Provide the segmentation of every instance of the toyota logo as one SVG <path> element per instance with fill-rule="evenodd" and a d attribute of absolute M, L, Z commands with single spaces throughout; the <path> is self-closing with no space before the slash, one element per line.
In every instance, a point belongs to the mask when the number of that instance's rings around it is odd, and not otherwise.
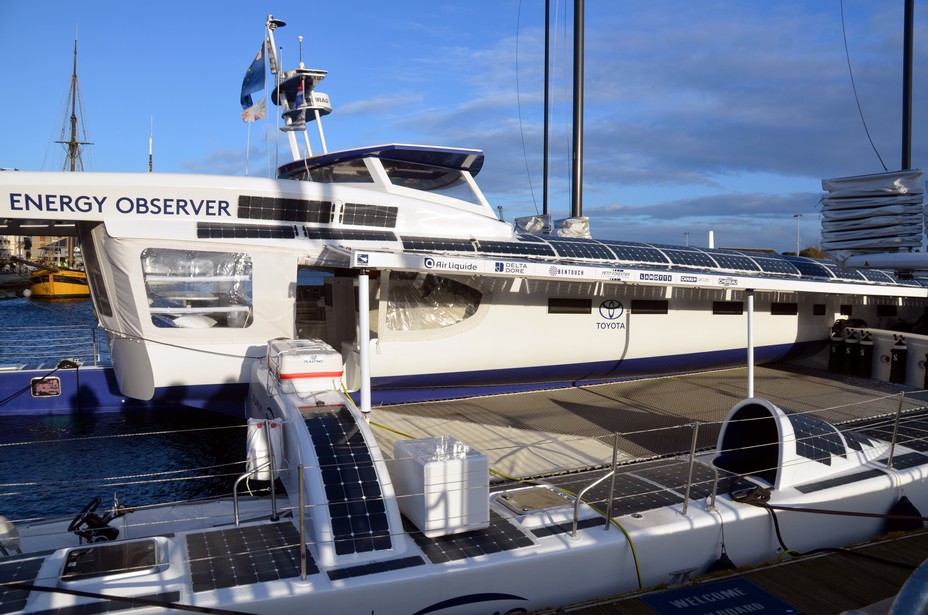
<path fill-rule="evenodd" d="M 619 300 L 604 300 L 599 307 L 599 312 L 602 318 L 609 320 L 614 320 L 621 317 L 624 312 L 624 306 Z"/>

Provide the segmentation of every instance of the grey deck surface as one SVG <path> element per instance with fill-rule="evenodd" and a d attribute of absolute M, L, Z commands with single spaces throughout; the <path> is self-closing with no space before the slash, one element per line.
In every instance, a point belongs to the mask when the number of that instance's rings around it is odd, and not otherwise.
<path fill-rule="evenodd" d="M 453 435 L 489 457 L 491 468 L 507 476 L 540 476 L 611 463 L 613 433 L 619 433 L 620 461 L 686 452 L 691 448 L 694 422 L 699 422 L 697 448 L 714 447 L 721 424 L 729 410 L 747 395 L 747 368 L 739 368 L 686 375 L 652 378 L 547 391 L 375 408 L 370 417 L 381 445 L 388 455 L 398 438 Z M 900 403 L 899 392 L 905 391 L 904 409 L 922 407 L 924 396 L 906 387 L 845 376 L 778 366 L 755 368 L 755 396 L 765 398 L 785 409 L 811 413 L 833 423 L 896 413 Z"/>

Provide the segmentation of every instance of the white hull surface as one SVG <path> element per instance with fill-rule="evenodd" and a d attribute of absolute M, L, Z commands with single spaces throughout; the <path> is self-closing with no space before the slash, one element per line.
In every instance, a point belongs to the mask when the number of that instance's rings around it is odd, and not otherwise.
<path fill-rule="evenodd" d="M 905 494 L 919 511 L 928 509 L 928 455 L 880 437 L 893 432 L 890 424 L 843 432 L 814 417 L 787 412 L 759 398 L 738 403 L 726 418 L 714 453 L 617 466 L 614 485 L 607 469 L 555 476 L 543 482 L 490 484 L 485 456 L 449 437 L 400 441 L 391 457 L 380 452 L 365 418 L 342 393 L 326 389 L 338 380 L 338 353 L 319 341 L 288 340 L 268 343 L 266 360 L 254 368 L 248 406 L 258 434 L 273 432 L 270 449 L 255 447 L 253 471 L 277 472 L 277 497 L 242 497 L 237 507 L 224 500 L 124 511 L 107 525 L 78 523 L 76 530 L 95 542 L 81 545 L 63 522 L 20 526 L 18 543 L 0 529 L 0 542 L 10 555 L 0 558 L 0 580 L 23 584 L 0 596 L 0 612 L 31 613 L 89 605 L 93 610 L 118 597 L 162 603 L 162 607 L 133 603 L 140 613 L 167 612 L 168 603 L 252 613 L 329 612 L 389 614 L 516 613 L 567 604 L 694 578 L 706 572 L 725 552 L 736 565 L 758 564 L 791 552 L 841 546 L 870 539 L 886 530 L 886 519 L 869 516 L 837 516 L 822 511 L 886 515 Z"/>

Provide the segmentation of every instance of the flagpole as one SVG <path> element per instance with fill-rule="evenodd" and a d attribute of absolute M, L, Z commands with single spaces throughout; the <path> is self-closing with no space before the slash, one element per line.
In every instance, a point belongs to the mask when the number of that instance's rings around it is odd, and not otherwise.
<path fill-rule="evenodd" d="M 249 167 L 250 147 L 250 136 L 251 126 L 252 122 L 247 122 L 247 127 L 246 150 L 246 156 L 245 175 L 248 176 Z"/>

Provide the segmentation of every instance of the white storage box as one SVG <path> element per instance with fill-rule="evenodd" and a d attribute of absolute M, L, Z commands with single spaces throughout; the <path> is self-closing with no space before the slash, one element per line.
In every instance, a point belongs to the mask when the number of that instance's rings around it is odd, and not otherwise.
<path fill-rule="evenodd" d="M 284 391 L 292 391 L 298 393 L 307 393 L 326 390 L 339 389 L 343 371 L 342 356 L 325 342 L 315 339 L 287 339 L 269 341 L 267 351 L 268 368 L 272 375 L 278 379 Z"/>
<path fill-rule="evenodd" d="M 489 469 L 487 457 L 452 437 L 439 437 L 400 441 L 394 447 L 395 470 L 393 480 L 401 511 L 426 537 L 436 537 L 489 527 Z"/>

